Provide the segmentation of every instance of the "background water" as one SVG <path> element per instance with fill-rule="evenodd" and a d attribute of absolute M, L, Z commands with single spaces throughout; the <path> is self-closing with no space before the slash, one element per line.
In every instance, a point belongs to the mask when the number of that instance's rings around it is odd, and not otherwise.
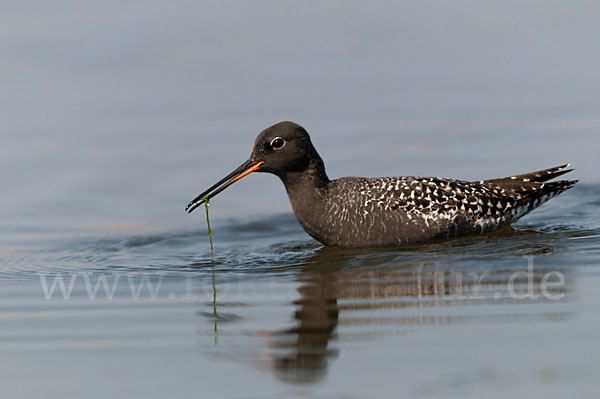
<path fill-rule="evenodd" d="M 597 171 L 600 115 L 600 48 L 597 44 L 600 7 L 592 1 L 503 1 L 403 2 L 205 2 L 201 1 L 3 2 L 0 18 L 0 136 L 0 177 L 2 193 L 0 212 L 0 382 L 3 397 L 251 397 L 507 397 L 568 397 L 597 393 L 599 316 L 600 182 Z M 190 199 L 246 159 L 257 132 L 282 119 L 304 124 L 325 161 L 330 176 L 434 175 L 470 179 L 504 176 L 572 162 L 581 184 L 520 221 L 513 232 L 385 251 L 328 249 L 311 240 L 296 223 L 281 183 L 271 176 L 253 174 L 210 203 L 216 251 L 212 262 L 203 212 L 187 215 L 182 210 Z"/>

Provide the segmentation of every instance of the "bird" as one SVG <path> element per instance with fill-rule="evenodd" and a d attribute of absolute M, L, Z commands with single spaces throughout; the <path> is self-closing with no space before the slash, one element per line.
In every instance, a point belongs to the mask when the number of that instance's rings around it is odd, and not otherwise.
<path fill-rule="evenodd" d="M 398 246 L 471 234 L 483 234 L 513 223 L 551 198 L 573 187 L 579 180 L 550 181 L 573 170 L 566 164 L 544 170 L 506 177 L 477 181 L 468 181 L 448 178 L 409 176 L 372 178 L 358 177 L 346 177 L 330 180 L 326 173 L 324 163 L 311 141 L 309 134 L 302 126 L 293 122 L 283 121 L 265 129 L 257 136 L 250 158 L 232 172 L 192 200 L 185 209 L 189 213 L 237 181 L 254 172 L 270 173 L 276 175 L 283 182 L 296 218 L 307 233 L 323 245 L 349 248 Z"/>

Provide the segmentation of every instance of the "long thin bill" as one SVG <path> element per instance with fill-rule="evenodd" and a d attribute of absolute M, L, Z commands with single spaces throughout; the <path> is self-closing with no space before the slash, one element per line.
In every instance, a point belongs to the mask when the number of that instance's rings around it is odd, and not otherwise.
<path fill-rule="evenodd" d="M 264 162 L 263 161 L 257 162 L 250 160 L 248 160 L 237 168 L 235 170 L 205 191 L 200 194 L 189 203 L 186 207 L 186 211 L 190 213 L 205 202 L 208 199 L 212 198 L 232 184 L 251 173 L 257 171 Z"/>

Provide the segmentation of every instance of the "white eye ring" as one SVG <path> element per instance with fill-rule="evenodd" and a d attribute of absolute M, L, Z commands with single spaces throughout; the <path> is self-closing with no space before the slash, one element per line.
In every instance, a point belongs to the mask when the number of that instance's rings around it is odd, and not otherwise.
<path fill-rule="evenodd" d="M 279 150 L 283 148 L 285 146 L 286 142 L 283 138 L 279 137 L 275 137 L 277 138 L 272 139 L 270 143 L 271 148 L 275 150 Z M 279 145 L 279 140 L 282 143 L 280 144 Z M 277 147 L 276 145 L 276 141 L 278 141 L 277 143 Z"/>

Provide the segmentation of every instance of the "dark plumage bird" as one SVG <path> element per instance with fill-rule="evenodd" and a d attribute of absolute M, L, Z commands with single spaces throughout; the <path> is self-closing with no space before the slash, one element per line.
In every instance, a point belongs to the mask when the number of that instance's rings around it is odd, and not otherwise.
<path fill-rule="evenodd" d="M 293 122 L 281 122 L 266 129 L 258 135 L 250 159 L 188 204 L 186 209 L 189 213 L 234 182 L 253 172 L 265 172 L 277 175 L 284 184 L 296 217 L 307 233 L 325 245 L 348 247 L 391 246 L 474 233 L 484 233 L 514 222 L 549 199 L 572 187 L 578 180 L 548 181 L 571 171 L 568 164 L 540 171 L 514 176 L 474 182 L 434 177 L 395 177 L 373 178 L 349 177 L 332 180 L 328 179 L 323 161 L 314 147 L 306 130 Z"/>

